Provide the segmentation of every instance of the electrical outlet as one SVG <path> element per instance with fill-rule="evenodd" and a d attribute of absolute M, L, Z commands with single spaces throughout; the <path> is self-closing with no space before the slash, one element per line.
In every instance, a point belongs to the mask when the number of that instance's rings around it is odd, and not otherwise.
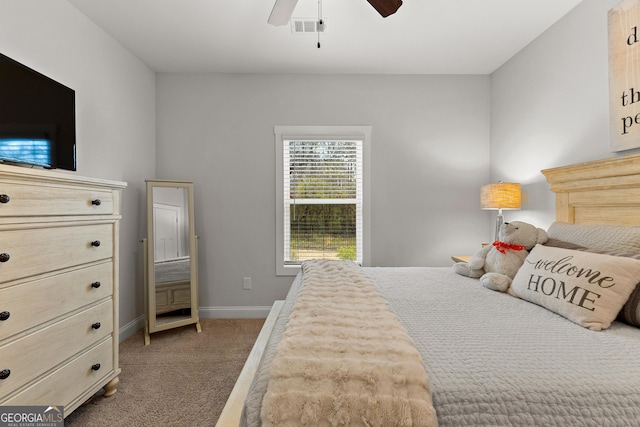
<path fill-rule="evenodd" d="M 249 277 L 244 277 L 243 280 L 243 289 L 246 290 L 251 290 L 251 278 Z"/>

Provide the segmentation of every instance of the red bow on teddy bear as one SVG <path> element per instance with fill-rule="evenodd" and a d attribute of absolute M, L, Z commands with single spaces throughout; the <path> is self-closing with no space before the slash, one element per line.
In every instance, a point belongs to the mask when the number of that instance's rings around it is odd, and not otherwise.
<path fill-rule="evenodd" d="M 492 245 L 500 252 L 504 254 L 507 249 L 517 250 L 516 251 L 524 250 L 527 248 L 524 246 L 511 244 L 499 241 L 495 241 Z"/>

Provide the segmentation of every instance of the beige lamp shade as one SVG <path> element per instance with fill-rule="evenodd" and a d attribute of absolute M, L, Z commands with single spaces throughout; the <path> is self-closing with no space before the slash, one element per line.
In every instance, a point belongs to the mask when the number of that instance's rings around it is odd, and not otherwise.
<path fill-rule="evenodd" d="M 521 209 L 521 184 L 517 183 L 507 183 L 499 182 L 497 183 L 486 184 L 481 187 L 481 209 L 488 209 L 499 210 L 506 209 Z"/>

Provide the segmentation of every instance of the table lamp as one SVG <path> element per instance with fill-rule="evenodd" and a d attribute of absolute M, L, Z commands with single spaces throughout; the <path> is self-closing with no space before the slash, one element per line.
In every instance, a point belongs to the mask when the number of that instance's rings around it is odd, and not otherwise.
<path fill-rule="evenodd" d="M 517 183 L 507 183 L 500 182 L 496 183 L 486 184 L 481 187 L 481 208 L 488 210 L 498 210 L 495 231 L 495 240 L 499 240 L 498 237 L 501 225 L 504 223 L 502 212 L 503 209 L 510 210 L 516 210 L 521 208 L 521 184 Z"/>

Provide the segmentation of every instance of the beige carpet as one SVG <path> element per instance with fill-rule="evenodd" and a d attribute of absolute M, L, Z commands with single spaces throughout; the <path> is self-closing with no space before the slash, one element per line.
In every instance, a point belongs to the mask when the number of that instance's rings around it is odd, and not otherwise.
<path fill-rule="evenodd" d="M 264 322 L 264 319 L 202 319 L 202 333 L 197 334 L 194 325 L 152 334 L 150 346 L 144 346 L 142 330 L 120 344 L 120 381 L 117 393 L 108 399 L 97 394 L 65 419 L 65 427 L 113 426 L 174 426 L 179 427 L 214 426 Z"/>

